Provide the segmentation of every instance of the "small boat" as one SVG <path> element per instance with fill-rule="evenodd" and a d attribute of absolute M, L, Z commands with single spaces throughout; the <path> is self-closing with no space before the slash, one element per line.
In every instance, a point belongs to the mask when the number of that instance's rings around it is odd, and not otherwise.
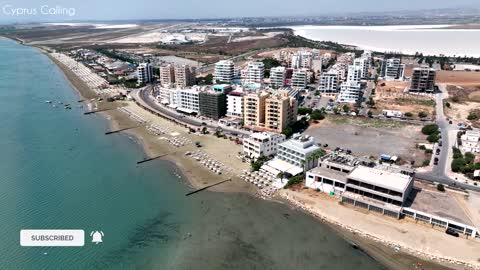
<path fill-rule="evenodd" d="M 45 103 L 52 103 L 52 101 L 48 100 L 46 100 Z"/>

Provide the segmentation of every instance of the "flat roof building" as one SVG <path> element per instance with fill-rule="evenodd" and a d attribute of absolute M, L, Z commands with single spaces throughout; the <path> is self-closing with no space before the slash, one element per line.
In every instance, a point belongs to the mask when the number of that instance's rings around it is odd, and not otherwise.
<path fill-rule="evenodd" d="M 285 135 L 281 134 L 263 132 L 261 133 L 253 133 L 247 138 L 243 139 L 243 151 L 245 156 L 253 160 L 257 159 L 261 156 L 269 157 L 275 155 L 277 152 L 278 144 L 285 141 L 286 137 Z"/>
<path fill-rule="evenodd" d="M 309 157 L 313 155 L 321 148 L 317 146 L 313 137 L 307 135 L 303 136 L 299 134 L 295 134 L 292 139 L 286 141 L 280 144 L 279 144 L 276 158 L 285 161 L 302 169 L 303 170 L 308 170 L 316 166 L 319 158 L 311 159 Z"/>

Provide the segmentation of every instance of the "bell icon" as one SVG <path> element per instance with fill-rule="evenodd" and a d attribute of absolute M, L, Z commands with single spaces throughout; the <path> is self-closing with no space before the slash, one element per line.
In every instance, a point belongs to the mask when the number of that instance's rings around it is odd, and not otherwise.
<path fill-rule="evenodd" d="M 92 231 L 90 235 L 92 238 L 92 243 L 99 244 L 97 243 L 101 243 L 103 242 L 102 238 L 104 235 L 105 234 L 101 231 Z"/>

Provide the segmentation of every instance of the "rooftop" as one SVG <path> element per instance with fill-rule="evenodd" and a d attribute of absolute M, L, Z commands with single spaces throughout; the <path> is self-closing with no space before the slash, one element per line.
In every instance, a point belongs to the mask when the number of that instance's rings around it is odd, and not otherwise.
<path fill-rule="evenodd" d="M 349 178 L 366 183 L 403 193 L 406 190 L 413 178 L 407 175 L 402 174 L 363 166 L 359 166 L 350 173 Z"/>
<path fill-rule="evenodd" d="M 293 135 L 295 136 L 291 139 L 280 144 L 282 146 L 286 148 L 294 150 L 301 153 L 308 153 L 313 152 L 320 149 L 315 143 L 314 138 L 307 135 L 303 136 L 297 136 Z"/>
<path fill-rule="evenodd" d="M 347 182 L 346 181 L 347 174 L 342 172 L 330 169 L 328 169 L 324 167 L 317 167 L 311 170 L 310 171 L 310 172 L 316 174 L 329 178 L 333 180 L 338 180 L 343 182 Z"/>

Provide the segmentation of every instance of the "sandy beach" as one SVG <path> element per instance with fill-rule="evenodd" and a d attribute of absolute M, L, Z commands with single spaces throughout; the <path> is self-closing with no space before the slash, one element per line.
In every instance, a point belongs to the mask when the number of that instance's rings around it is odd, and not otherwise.
<path fill-rule="evenodd" d="M 227 179 L 232 180 L 221 185 L 216 186 L 210 190 L 221 192 L 244 192 L 255 196 L 256 188 L 237 177 L 244 170 L 249 168 L 249 163 L 243 163 L 233 155 L 242 151 L 242 147 L 227 139 L 220 139 L 210 134 L 208 135 L 190 134 L 188 130 L 169 121 L 154 115 L 144 110 L 132 101 L 100 102 L 96 101 L 89 101 L 99 109 L 110 108 L 122 108 L 148 122 L 148 126 L 160 127 L 166 131 L 163 135 L 155 135 L 145 126 L 129 130 L 125 133 L 144 148 L 145 158 L 167 154 L 162 159 L 172 162 L 186 178 L 193 188 L 198 188 Z M 394 250 L 393 245 L 390 241 L 378 241 L 378 238 L 369 237 L 367 233 L 362 233 L 342 225 L 339 221 L 333 222 L 299 203 L 305 198 L 296 198 L 288 191 L 282 190 L 279 196 L 273 199 L 304 211 L 316 217 L 323 222 L 327 222 L 346 239 L 359 245 L 363 251 L 390 269 L 414 269 L 413 265 L 418 262 L 422 263 L 426 269 L 463 269 L 463 265 L 449 263 L 430 256 L 402 249 L 398 252 Z M 47 54 L 54 63 L 58 65 L 72 85 L 85 100 L 90 100 L 97 97 L 96 93 L 92 90 L 71 71 L 67 67 Z M 123 111 L 114 109 L 100 113 L 109 120 L 111 130 L 121 129 L 138 125 L 138 122 Z M 219 162 L 222 162 L 226 168 L 220 176 L 214 173 L 189 156 L 185 155 L 186 151 L 193 152 L 199 150 Z M 168 140 L 174 137 L 183 138 L 190 142 L 181 147 L 173 146 Z M 202 147 L 198 149 L 193 142 L 200 140 Z M 441 233 L 431 230 L 432 235 Z M 360 216 L 359 219 L 368 219 L 364 216 Z M 358 211 L 358 215 L 365 215 Z M 380 222 L 379 227 L 384 223 Z"/>

